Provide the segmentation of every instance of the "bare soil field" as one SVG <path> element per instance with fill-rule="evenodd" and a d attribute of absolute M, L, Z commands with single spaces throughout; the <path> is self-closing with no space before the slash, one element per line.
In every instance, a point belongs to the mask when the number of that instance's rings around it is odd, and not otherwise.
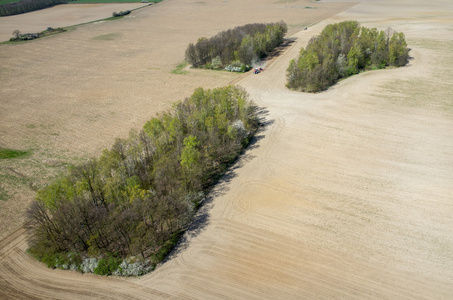
<path fill-rule="evenodd" d="M 117 12 L 139 8 L 148 5 L 141 3 L 115 3 L 113 4 L 71 4 L 59 5 L 46 9 L 12 16 L 0 17 L 0 41 L 8 41 L 12 36 L 13 30 L 19 30 L 23 33 L 33 33 L 40 32 L 50 27 L 56 28 L 61 27 L 65 27 L 99 20 L 111 17 L 113 12 Z"/>
<path fill-rule="evenodd" d="M 15 161 L 1 162 L 1 176 L 9 184 L 3 189 L 14 196 L 0 204 L 1 232 L 5 238 L 0 241 L 0 298 L 17 299 L 281 299 L 451 299 L 453 294 L 453 105 L 451 101 L 453 69 L 453 4 L 449 1 L 411 1 L 371 0 L 358 3 L 323 3 L 303 1 L 208 1 L 195 3 L 181 0 L 168 0 L 160 5 L 141 10 L 131 18 L 108 24 L 88 24 L 68 33 L 32 43 L 10 46 L 1 44 L 0 146 L 34 150 L 31 158 Z M 21 214 L 33 193 L 24 188 L 29 183 L 38 186 L 65 164 L 99 152 L 110 145 L 116 136 L 126 136 L 130 128 L 139 128 L 150 117 L 197 86 L 213 87 L 233 81 L 244 87 L 263 110 L 266 125 L 236 167 L 227 175 L 200 212 L 198 220 L 171 257 L 154 272 L 139 278 L 124 279 L 99 277 L 49 269 L 27 256 L 25 234 L 20 227 Z M 308 41 L 327 24 L 356 18 L 363 25 L 383 29 L 389 26 L 406 34 L 413 58 L 406 68 L 366 72 L 342 81 L 324 93 L 306 94 L 286 90 L 284 74 L 288 63 Z M 280 56 L 268 62 L 264 73 L 242 75 L 190 70 L 188 75 L 171 74 L 172 67 L 183 59 L 186 44 L 203 35 L 209 36 L 234 25 L 281 19 L 290 24 L 296 42 Z M 299 27 L 321 20 L 307 30 L 298 31 Z M 308 11 L 304 7 L 317 5 L 322 7 Z M 4 217 L 4 211 L 11 211 L 12 215 Z"/>
<path fill-rule="evenodd" d="M 292 2 L 288 4 L 271 1 L 209 1 L 201 2 L 170 0 L 135 11 L 122 20 L 86 24 L 68 32 L 27 43 L 0 45 L 0 107 L 0 147 L 32 151 L 33 155 L 25 159 L 0 160 L 0 200 L 0 212 L 0 239 L 20 227 L 24 219 L 23 215 L 34 194 L 34 190 L 46 183 L 69 163 L 73 163 L 90 156 L 99 155 L 103 149 L 109 148 L 117 137 L 127 137 L 130 129 L 140 129 L 154 114 L 170 107 L 172 103 L 190 95 L 196 87 L 212 88 L 225 85 L 241 75 L 224 72 L 192 70 L 186 75 L 173 74 L 176 65 L 182 62 L 187 45 L 202 36 L 211 36 L 223 30 L 253 22 L 286 21 L 293 30 L 326 18 L 350 7 L 352 3 L 317 4 L 309 1 Z M 317 9 L 299 8 L 316 5 Z M 47 14 L 46 9 L 35 13 Z M 259 15 L 248 13 L 255 10 Z"/>

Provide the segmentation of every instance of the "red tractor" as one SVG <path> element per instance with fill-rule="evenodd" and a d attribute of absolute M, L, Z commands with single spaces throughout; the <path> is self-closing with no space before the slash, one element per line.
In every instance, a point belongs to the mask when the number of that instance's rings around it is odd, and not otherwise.
<path fill-rule="evenodd" d="M 263 71 L 264 71 L 264 69 L 260 67 L 261 68 L 255 68 L 254 70 L 254 74 L 258 74 Z"/>

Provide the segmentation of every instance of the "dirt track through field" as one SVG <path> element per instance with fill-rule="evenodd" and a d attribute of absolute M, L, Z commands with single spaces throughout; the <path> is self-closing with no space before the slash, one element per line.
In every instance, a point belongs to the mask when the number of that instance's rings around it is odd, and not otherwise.
<path fill-rule="evenodd" d="M 102 298 L 244 299 L 451 299 L 453 295 L 453 196 L 453 106 L 451 102 L 453 67 L 452 19 L 453 5 L 448 1 L 435 1 L 426 6 L 424 1 L 389 1 L 365 1 L 304 31 L 296 33 L 297 42 L 282 55 L 269 63 L 262 74 L 245 76 L 239 82 L 263 110 L 262 114 L 267 124 L 237 166 L 229 173 L 200 213 L 199 221 L 173 256 L 154 272 L 140 278 L 124 279 L 103 278 L 47 269 L 27 256 L 23 230 L 18 230 L 0 242 L 0 298 L 72 298 L 77 299 Z M 289 61 L 312 36 L 320 32 L 326 24 L 355 18 L 367 26 L 390 27 L 405 32 L 412 51 L 413 61 L 405 68 L 367 72 L 345 80 L 326 92 L 313 95 L 288 91 L 284 87 L 284 73 Z M 168 7 L 179 2 L 169 0 Z"/>

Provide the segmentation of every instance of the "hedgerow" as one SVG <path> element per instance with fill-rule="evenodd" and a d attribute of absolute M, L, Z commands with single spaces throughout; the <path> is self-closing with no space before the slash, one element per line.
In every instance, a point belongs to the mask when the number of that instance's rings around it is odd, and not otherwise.
<path fill-rule="evenodd" d="M 4 16 L 15 15 L 42 9 L 56 5 L 60 4 L 64 4 L 70 2 L 67 0 L 22 0 L 17 2 L 0 5 L 0 16 Z"/>
<path fill-rule="evenodd" d="M 221 32 L 213 37 L 209 38 L 199 38 L 195 44 L 191 43 L 186 50 L 185 55 L 188 62 L 194 67 L 213 69 L 226 69 L 230 71 L 245 71 L 250 69 L 252 63 L 259 60 L 267 55 L 276 47 L 282 43 L 287 31 L 287 25 L 282 21 L 277 23 L 261 24 L 249 24 L 225 31 Z"/>

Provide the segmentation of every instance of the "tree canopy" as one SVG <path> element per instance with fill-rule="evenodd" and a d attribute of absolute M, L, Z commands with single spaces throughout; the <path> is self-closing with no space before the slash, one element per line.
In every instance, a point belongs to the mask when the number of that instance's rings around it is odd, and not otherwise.
<path fill-rule="evenodd" d="M 357 21 L 346 21 L 329 25 L 324 28 L 320 35 L 311 39 L 306 48 L 301 49 L 298 57 L 290 61 L 287 71 L 287 88 L 308 92 L 317 92 L 325 90 L 340 79 L 356 74 L 362 70 L 374 68 L 381 69 L 390 66 L 400 67 L 408 64 L 410 50 L 407 46 L 404 34 L 396 32 L 389 28 L 385 31 L 379 31 L 375 28 L 370 29 L 365 27 L 361 27 Z"/>
<path fill-rule="evenodd" d="M 131 133 L 129 139 L 117 139 L 110 150 L 104 150 L 101 156 L 70 168 L 64 175 L 39 191 L 27 214 L 27 225 L 30 230 L 30 254 L 51 266 L 55 265 L 57 261 L 75 254 L 79 257 L 104 257 L 106 262 L 108 257 L 124 258 L 138 256 L 156 263 L 163 258 L 162 249 L 168 251 L 165 245 L 188 225 L 205 194 L 215 181 L 238 156 L 259 125 L 255 109 L 244 90 L 231 86 L 211 90 L 196 89 L 192 96 L 174 105 L 172 109 L 147 122 L 142 131 Z M 103 266 L 104 273 L 114 271 Z M 121 262 L 115 260 L 115 267 Z"/>
<path fill-rule="evenodd" d="M 225 31 L 221 32 L 210 38 L 199 38 L 195 44 L 191 43 L 186 50 L 185 55 L 188 62 L 194 67 L 200 67 L 216 69 L 224 68 L 232 64 L 231 71 L 236 66 L 243 71 L 254 62 L 266 56 L 276 47 L 282 43 L 287 31 L 287 25 L 282 21 L 277 23 L 261 24 L 249 24 Z"/>

